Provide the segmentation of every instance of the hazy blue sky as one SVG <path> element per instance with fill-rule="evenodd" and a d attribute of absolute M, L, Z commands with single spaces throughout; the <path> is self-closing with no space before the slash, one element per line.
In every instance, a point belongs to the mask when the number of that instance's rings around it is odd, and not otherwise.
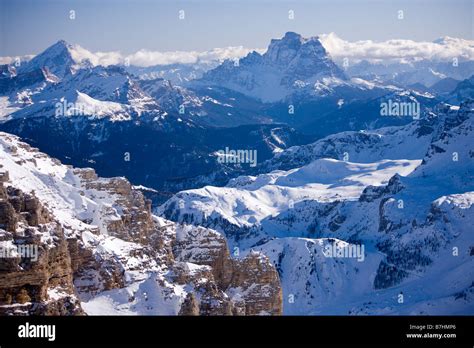
<path fill-rule="evenodd" d="M 384 40 L 394 38 L 421 40 L 432 40 L 444 35 L 473 39 L 473 0 L 301 0 L 296 1 L 286 0 L 154 0 L 0 0 L 0 56 L 8 56 L 38 53 L 59 39 L 79 44 L 92 51 L 104 51 L 119 50 L 126 54 L 142 49 L 162 51 L 177 50 L 208 50 L 216 47 L 239 46 L 254 48 L 266 47 L 270 39 L 277 37 L 290 30 L 308 36 L 332 32 L 343 38 L 351 41 L 361 39 Z M 177 12 L 181 9 L 185 10 L 185 20 L 179 20 Z M 287 12 L 291 9 L 295 11 L 295 20 L 289 20 Z M 404 10 L 404 20 L 397 20 L 397 10 Z M 76 20 L 70 20 L 68 14 L 71 9 L 76 11 Z"/>

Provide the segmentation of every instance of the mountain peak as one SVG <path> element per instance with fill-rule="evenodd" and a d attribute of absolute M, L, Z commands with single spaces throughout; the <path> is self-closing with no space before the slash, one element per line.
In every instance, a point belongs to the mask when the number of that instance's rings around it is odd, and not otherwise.
<path fill-rule="evenodd" d="M 264 56 L 272 62 L 281 65 L 288 65 L 293 60 L 299 56 L 303 56 L 307 58 L 318 60 L 324 59 L 328 54 L 317 37 L 304 38 L 300 34 L 293 32 L 287 32 L 282 39 L 272 39 L 267 51 Z"/>
<path fill-rule="evenodd" d="M 67 56 L 71 57 L 71 50 L 73 49 L 73 45 L 64 40 L 58 40 L 57 42 L 50 46 L 41 53 L 34 58 L 31 60 L 33 60 L 40 57 L 52 57 L 60 55 Z"/>
<path fill-rule="evenodd" d="M 282 39 L 283 40 L 301 40 L 302 38 L 303 37 L 299 34 L 298 33 L 289 31 L 288 33 L 287 31 Z"/>
<path fill-rule="evenodd" d="M 316 76 L 330 76 L 344 79 L 344 73 L 334 64 L 320 41 L 318 37 L 313 37 L 305 38 L 294 32 L 287 32 L 282 39 L 273 39 L 270 44 L 268 49 L 264 56 L 268 63 L 283 67 L 287 71 L 287 75 L 300 80 L 306 80 Z"/>
<path fill-rule="evenodd" d="M 318 36 L 313 36 L 306 38 L 299 34 L 298 33 L 289 31 L 290 32 L 286 32 L 284 36 L 280 39 L 272 40 L 273 41 L 292 42 L 296 44 L 298 46 L 303 45 L 309 43 L 315 43 L 321 45 L 321 43 Z"/>
<path fill-rule="evenodd" d="M 209 71 L 204 75 L 203 79 L 214 84 L 218 84 L 267 102 L 281 100 L 295 91 L 295 81 L 310 88 L 315 82 L 324 78 L 341 79 L 347 79 L 342 71 L 331 59 L 318 37 L 305 38 L 294 32 L 287 32 L 282 38 L 272 39 L 267 50 L 263 55 L 252 53 L 239 60 L 239 64 L 234 65 L 229 62 Z"/>
<path fill-rule="evenodd" d="M 62 47 L 67 48 L 73 46 L 66 41 L 67 40 L 61 39 L 56 42 L 56 43 L 51 46 L 50 45 L 50 49 L 52 47 Z"/>
<path fill-rule="evenodd" d="M 22 72 L 27 72 L 35 70 L 47 68 L 52 73 L 58 77 L 62 78 L 72 71 L 72 67 L 77 63 L 73 58 L 71 53 L 74 47 L 64 40 L 60 40 L 36 56 L 20 68 Z"/>

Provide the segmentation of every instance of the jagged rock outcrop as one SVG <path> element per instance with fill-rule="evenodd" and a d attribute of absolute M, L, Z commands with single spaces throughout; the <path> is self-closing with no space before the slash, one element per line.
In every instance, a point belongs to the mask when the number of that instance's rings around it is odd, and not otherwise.
<path fill-rule="evenodd" d="M 183 303 L 182 303 L 179 315 L 186 316 L 196 316 L 200 314 L 199 305 L 194 294 L 193 293 L 189 293 L 186 297 Z"/>
<path fill-rule="evenodd" d="M 197 226 L 196 227 L 184 226 L 177 229 L 177 236 L 173 250 L 175 256 L 177 260 L 190 262 L 202 265 L 207 265 L 211 267 L 213 276 L 221 288 L 227 288 L 231 282 L 233 262 L 230 256 L 225 238 L 217 232 L 213 230 Z"/>
<path fill-rule="evenodd" d="M 73 283 L 73 272 L 67 244 L 62 227 L 57 223 L 42 205 L 34 194 L 27 194 L 10 186 L 5 188 L 4 183 L 0 182 L 0 249 L 1 253 L 0 262 L 0 314 L 71 315 L 82 314 L 83 312 L 74 290 Z"/>
<path fill-rule="evenodd" d="M 244 314 L 249 315 L 263 314 L 272 315 L 278 315 L 282 314 L 282 292 L 278 274 L 275 268 L 267 256 L 262 253 L 251 251 L 248 256 L 240 260 L 235 260 L 232 270 L 232 279 L 230 287 L 227 291 L 234 300 L 241 299 L 245 308 Z"/>
<path fill-rule="evenodd" d="M 145 243 L 149 242 L 149 238 L 155 228 L 152 217 L 151 210 L 151 201 L 144 198 L 142 193 L 132 189 L 132 185 L 124 178 L 99 179 L 94 170 L 89 167 L 84 169 L 75 169 L 74 172 L 85 181 L 85 189 L 90 190 L 105 191 L 117 197 L 116 204 L 120 205 L 122 210 L 119 218 L 109 220 L 106 227 L 108 232 L 113 235 L 124 240 L 140 243 Z"/>
<path fill-rule="evenodd" d="M 394 194 L 398 193 L 399 191 L 403 189 L 403 185 L 401 181 L 401 178 L 399 174 L 395 174 L 389 181 L 386 186 L 367 186 L 363 191 L 359 198 L 359 202 L 371 202 L 375 200 L 380 198 L 385 195 Z"/>
<path fill-rule="evenodd" d="M 173 250 L 177 260 L 191 262 L 202 265 L 210 266 L 213 278 L 220 288 L 224 290 L 229 297 L 229 307 L 224 314 L 251 315 L 265 314 L 272 315 L 282 315 L 282 294 L 278 274 L 275 268 L 266 256 L 257 252 L 252 252 L 243 258 L 231 258 L 225 238 L 216 231 L 200 227 L 184 226 L 178 229 L 177 237 Z"/>

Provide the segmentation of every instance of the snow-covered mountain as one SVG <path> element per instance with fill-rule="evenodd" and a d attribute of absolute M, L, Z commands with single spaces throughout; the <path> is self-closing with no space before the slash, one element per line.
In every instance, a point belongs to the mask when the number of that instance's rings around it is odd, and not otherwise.
<path fill-rule="evenodd" d="M 283 38 L 272 40 L 265 54 L 260 54 L 255 51 L 242 58 L 237 62 L 228 60 L 218 67 L 207 72 L 202 78 L 202 82 L 227 88 L 261 100 L 265 102 L 273 102 L 281 100 L 298 90 L 310 88 L 314 85 L 314 90 L 319 90 L 342 83 L 346 78 L 343 72 L 331 59 L 317 37 L 305 38 L 293 32 L 287 32 Z"/>
<path fill-rule="evenodd" d="M 132 80 L 119 68 L 107 67 L 109 68 L 96 67 L 78 70 L 74 75 L 65 76 L 60 82 L 47 83 L 36 89 L 26 88 L 20 92 L 12 93 L 9 98 L 17 104 L 20 102 L 19 97 L 28 96 L 28 104 L 23 103 L 23 107 L 10 115 L 10 119 L 36 117 L 57 117 L 84 116 L 94 118 L 101 118 L 107 116 L 112 121 L 129 120 L 145 115 L 152 119 L 164 119 L 165 113 L 151 97 L 141 90 L 137 83 Z"/>
<path fill-rule="evenodd" d="M 419 83 L 427 88 L 448 77 L 457 80 L 463 80 L 471 76 L 474 68 L 472 59 L 474 55 L 471 41 L 462 40 L 432 43 L 432 57 L 413 57 L 414 52 L 422 52 L 423 48 L 430 47 L 430 43 L 418 43 L 408 40 L 394 40 L 384 43 L 362 42 L 350 43 L 339 38 L 333 33 L 316 37 L 304 38 L 298 34 L 289 31 L 282 39 L 273 39 L 265 53 L 252 52 L 238 61 L 229 60 L 204 74 L 202 78 L 189 84 L 196 87 L 204 85 L 217 86 L 239 92 L 267 103 L 283 101 L 287 104 L 299 101 L 301 97 L 313 99 L 332 95 L 340 99 L 350 100 L 377 97 L 377 93 L 389 93 L 395 85 L 406 90 Z M 444 47 L 451 52 L 442 54 Z M 334 61 L 331 54 L 335 55 Z"/>
<path fill-rule="evenodd" d="M 152 96 L 164 110 L 181 111 L 180 118 L 191 121 L 200 125 L 207 127 L 234 127 L 242 125 L 255 124 L 268 124 L 273 122 L 272 118 L 265 114 L 260 103 L 251 98 L 241 95 L 228 95 L 216 92 L 211 88 L 198 91 L 176 85 L 169 80 L 159 78 L 157 79 L 148 79 L 139 81 L 141 88 Z"/>
<path fill-rule="evenodd" d="M 207 51 L 185 51 L 157 52 L 141 50 L 131 55 L 125 57 L 121 57 L 120 63 L 125 62 L 130 64 L 124 64 L 127 71 L 135 75 L 144 80 L 153 80 L 158 78 L 162 78 L 170 81 L 176 85 L 184 86 L 189 82 L 195 79 L 201 78 L 205 72 L 218 66 L 226 59 L 239 59 L 253 50 L 241 46 L 217 48 Z"/>
<path fill-rule="evenodd" d="M 259 112 L 261 105 L 253 99 L 247 97 L 221 96 L 211 89 L 197 92 L 173 84 L 166 79 L 140 80 L 119 66 L 89 64 L 94 57 L 82 48 L 60 41 L 17 69 L 12 65 L 4 66 L 0 81 L 0 129 L 31 139 L 35 145 L 64 161 L 80 166 L 93 165 L 103 175 L 125 175 L 135 183 L 161 189 L 165 186 L 174 193 L 173 182 L 211 172 L 222 166 L 212 154 L 228 145 L 228 139 L 238 139 L 236 146 L 258 150 L 262 160 L 272 157 L 273 152 L 303 142 L 290 127 L 266 125 L 274 121 L 263 112 Z M 273 128 L 279 129 L 280 136 L 284 141 L 277 142 L 271 134 Z M 165 166 L 158 161 L 150 161 L 149 158 L 161 158 Z M 131 158 L 129 163 L 123 160 L 127 154 Z M 144 145 L 131 139 L 146 141 Z"/>
<path fill-rule="evenodd" d="M 180 192 L 158 209 L 158 213 L 174 221 L 190 223 L 213 228 L 225 234 L 231 245 L 245 251 L 258 250 L 270 257 L 279 272 L 284 293 L 284 314 L 472 314 L 474 310 L 473 265 L 474 241 L 468 227 L 474 221 L 473 198 L 473 136 L 474 106 L 472 102 L 464 102 L 460 108 L 441 105 L 428 117 L 405 126 L 385 128 L 368 132 L 347 132 L 330 136 L 313 144 L 287 149 L 264 164 L 261 175 L 237 177 L 222 188 L 207 186 L 201 189 Z"/>
<path fill-rule="evenodd" d="M 453 63 L 452 60 L 441 62 L 424 59 L 420 60 L 387 63 L 369 62 L 365 60 L 349 66 L 345 71 L 349 76 L 362 78 L 371 81 L 378 81 L 387 84 L 393 84 L 407 88 L 416 84 L 420 84 L 429 90 L 437 83 L 448 78 L 458 80 L 463 80 L 468 78 L 474 73 L 474 63 L 471 59 Z"/>
<path fill-rule="evenodd" d="M 96 55 L 77 45 L 73 45 L 61 40 L 56 43 L 29 61 L 22 64 L 17 68 L 13 65 L 2 66 L 3 73 L 0 79 L 0 91 L 3 108 L 2 115 L 3 120 L 53 115 L 58 117 L 58 107 L 67 108 L 73 110 L 59 110 L 69 116 L 73 114 L 95 118 L 109 116 L 112 121 L 131 121 L 152 122 L 165 128 L 172 128 L 178 123 L 219 127 L 231 127 L 246 124 L 257 124 L 268 123 L 272 120 L 265 115 L 256 113 L 253 107 L 236 108 L 237 101 L 227 98 L 221 101 L 216 99 L 211 90 L 205 90 L 198 94 L 185 88 L 172 85 L 169 80 L 157 79 L 142 80 L 127 71 L 130 67 L 114 65 L 98 65 Z M 121 105 L 113 105 L 107 102 L 117 103 Z"/>
<path fill-rule="evenodd" d="M 213 61 L 203 61 L 205 62 L 198 61 L 194 63 L 177 63 L 165 65 L 157 65 L 146 67 L 140 67 L 132 65 L 125 67 L 127 71 L 137 76 L 142 80 L 152 80 L 161 78 L 170 81 L 174 84 L 180 85 L 182 86 L 193 80 L 201 78 L 205 72 L 218 66 L 221 62 L 217 60 Z"/>
<path fill-rule="evenodd" d="M 74 52 L 75 46 L 60 41 L 17 69 L 14 76 L 0 78 L 2 99 L 7 110 L 2 112 L 3 121 L 19 118 L 42 117 L 66 117 L 70 116 L 103 117 L 107 116 L 112 120 L 130 120 L 147 112 L 153 120 L 163 118 L 164 113 L 153 99 L 140 89 L 137 83 L 121 68 L 112 66 L 106 67 L 98 66 L 94 67 L 85 60 L 79 60 Z"/>
<path fill-rule="evenodd" d="M 420 42 L 403 39 L 393 39 L 380 42 L 369 40 L 361 40 L 354 42 L 347 41 L 332 33 L 319 35 L 320 40 L 325 48 L 331 55 L 337 64 L 342 67 L 347 75 L 351 77 L 357 77 L 372 81 L 395 84 L 406 88 L 416 85 L 421 85 L 427 88 L 446 78 L 461 80 L 469 78 L 474 72 L 474 41 L 460 38 L 442 37 L 430 42 Z"/>
<path fill-rule="evenodd" d="M 372 76 L 361 75 L 352 70 L 352 76 L 335 64 L 318 37 L 304 38 L 298 34 L 289 31 L 283 38 L 272 40 L 266 52 L 262 54 L 253 52 L 238 61 L 226 61 L 216 68 L 209 71 L 200 79 L 191 82 L 187 85 L 198 92 L 211 88 L 218 92 L 218 99 L 233 93 L 243 94 L 262 102 L 261 110 L 274 121 L 288 124 L 301 132 L 319 137 L 346 130 L 379 128 L 385 126 L 406 124 L 410 119 L 380 117 L 380 105 L 390 99 L 401 103 L 410 102 L 418 103 L 423 111 L 439 102 L 438 93 L 434 93 L 405 84 L 401 86 L 390 79 L 383 80 Z"/>
<path fill-rule="evenodd" d="M 3 256 L 0 261 L 0 313 L 12 315 L 36 314 L 41 315 L 101 314 L 158 315 L 252 315 L 281 313 L 281 292 L 277 271 L 263 254 L 254 252 L 243 258 L 231 257 L 226 241 L 218 232 L 210 229 L 176 224 L 151 214 L 149 201 L 124 178 L 101 178 L 90 168 L 83 169 L 66 166 L 9 134 L 0 132 L 0 244 Z"/>
<path fill-rule="evenodd" d="M 48 48 L 43 52 L 20 66 L 18 70 L 21 73 L 29 72 L 40 69 L 46 68 L 53 74 L 59 78 L 63 78 L 69 74 L 73 74 L 78 70 L 86 66 L 92 66 L 92 62 L 90 60 L 93 55 L 88 51 L 77 45 L 73 45 L 63 40 L 60 40 Z"/>
<path fill-rule="evenodd" d="M 217 77 L 215 83 L 205 78 L 182 87 L 164 79 L 140 79 L 128 72 L 125 66 L 97 65 L 101 58 L 79 46 L 60 41 L 18 68 L 13 65 L 3 66 L 0 81 L 0 129 L 28 138 L 37 146 L 62 160 L 78 166 L 94 165 L 101 175 L 125 175 L 134 183 L 174 192 L 207 184 L 222 185 L 231 178 L 241 174 L 250 173 L 251 169 L 219 164 L 214 153 L 228 146 L 231 140 L 235 149 L 258 150 L 260 162 L 293 145 L 300 145 L 337 132 L 402 125 L 411 122 L 411 117 L 380 117 L 380 105 L 387 102 L 420 104 L 420 113 L 427 113 L 439 100 L 433 93 L 417 91 L 357 78 L 348 79 L 332 61 L 318 38 L 304 38 L 294 33 L 289 33 L 281 39 L 273 40 L 265 54 L 254 52 L 243 58 L 237 66 L 228 61 L 208 73 Z M 227 85 L 242 75 L 250 74 L 265 87 L 269 76 L 280 80 L 270 85 L 283 87 L 288 98 L 265 104 L 258 97 L 259 87 L 241 90 Z M 132 139 L 146 139 L 146 146 L 130 141 Z M 126 153 L 131 154 L 133 165 L 123 160 Z M 442 96 L 457 105 L 460 99 Z M 148 158 L 161 158 L 165 166 Z M 267 70 L 272 73 L 268 76 L 262 73 Z"/>

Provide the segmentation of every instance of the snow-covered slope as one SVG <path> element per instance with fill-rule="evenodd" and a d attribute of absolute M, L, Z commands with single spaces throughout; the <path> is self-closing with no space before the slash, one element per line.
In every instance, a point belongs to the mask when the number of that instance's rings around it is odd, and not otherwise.
<path fill-rule="evenodd" d="M 152 97 L 154 98 L 162 109 L 180 113 L 179 117 L 183 120 L 188 120 L 209 127 L 230 127 L 248 124 L 254 124 L 271 123 L 272 119 L 259 111 L 261 105 L 248 97 L 232 95 L 228 96 L 214 92 L 211 87 L 209 88 L 197 91 L 172 84 L 170 80 L 159 79 L 145 80 L 139 81 L 141 88 Z"/>
<path fill-rule="evenodd" d="M 184 221 L 213 228 L 224 233 L 232 246 L 246 250 L 258 250 L 269 256 L 277 268 L 282 282 L 284 298 L 284 313 L 291 314 L 472 314 L 474 310 L 473 266 L 474 240 L 469 229 L 474 220 L 473 194 L 474 190 L 473 139 L 474 106 L 472 101 L 463 103 L 459 109 L 442 104 L 426 119 L 413 122 L 407 126 L 387 128 L 368 133 L 348 132 L 331 136 L 308 146 L 295 147 L 276 155 L 264 168 L 278 170 L 252 177 L 238 177 L 222 188 L 210 187 L 180 192 L 158 209 L 159 214 L 175 221 Z M 326 155 L 337 159 L 325 159 Z"/>
<path fill-rule="evenodd" d="M 312 200 L 329 203 L 339 200 L 356 200 L 367 185 L 379 185 L 386 184 L 391 177 L 397 173 L 404 175 L 411 173 L 422 160 L 411 160 L 384 161 L 372 163 L 361 164 L 328 159 L 319 159 L 303 167 L 287 171 L 276 171 L 255 177 L 251 176 L 242 176 L 232 180 L 224 187 L 217 187 L 207 186 L 201 189 L 184 191 L 175 195 L 160 211 L 172 219 L 182 220 L 193 223 L 202 223 L 209 219 L 224 220 L 239 227 L 246 226 L 252 226 L 266 218 L 279 215 L 282 211 L 289 209 L 289 205 L 294 205 L 306 200 Z M 173 209 L 174 205 L 181 207 L 173 212 L 179 212 L 179 216 L 167 215 L 167 209 Z"/>
<path fill-rule="evenodd" d="M 333 134 L 313 143 L 301 146 L 295 146 L 277 154 L 271 159 L 261 164 L 258 172 L 266 172 L 277 169 L 286 170 L 308 164 L 316 159 L 327 157 L 341 160 L 345 159 L 349 161 L 361 163 L 373 162 L 385 159 L 420 159 L 424 156 L 431 141 L 444 130 L 444 119 L 449 115 L 455 115 L 458 111 L 458 107 L 447 105 L 438 105 L 431 111 L 427 111 L 417 120 L 400 127 L 388 127 L 370 130 L 350 131 Z"/>
<path fill-rule="evenodd" d="M 152 118 L 158 117 L 164 113 L 158 105 L 156 101 L 143 91 L 121 68 L 113 67 L 86 67 L 78 70 L 73 74 L 65 75 L 61 81 L 47 81 L 38 87 L 27 84 L 21 85 L 16 89 L 7 94 L 5 100 L 12 105 L 20 105 L 21 109 L 12 109 L 11 118 L 49 117 L 54 116 L 59 117 L 75 115 L 79 116 L 108 117 L 112 120 L 129 120 L 133 117 L 146 113 L 153 114 Z M 27 99 L 26 103 L 21 101 Z"/>

